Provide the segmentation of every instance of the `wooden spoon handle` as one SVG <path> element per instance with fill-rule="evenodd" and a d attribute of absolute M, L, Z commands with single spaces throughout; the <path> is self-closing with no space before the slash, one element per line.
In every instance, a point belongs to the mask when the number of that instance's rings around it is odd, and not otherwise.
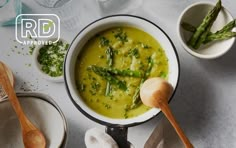
<path fill-rule="evenodd" d="M 160 107 L 162 111 L 170 122 L 176 131 L 178 135 L 184 144 L 186 148 L 193 148 L 193 146 L 190 142 L 188 138 L 186 137 L 183 131 L 179 126 L 172 113 L 167 102 L 161 102 L 160 104 L 159 102 L 159 107 Z"/>
<path fill-rule="evenodd" d="M 36 129 L 26 117 L 21 107 L 14 90 L 12 85 L 11 84 L 10 80 L 7 75 L 5 66 L 0 61 L 0 73 L 1 71 L 0 78 L 0 83 L 8 96 L 9 99 L 19 119 L 20 123 L 23 128 L 24 129 Z M 27 131 L 23 130 L 23 132 L 28 132 L 28 130 Z"/>

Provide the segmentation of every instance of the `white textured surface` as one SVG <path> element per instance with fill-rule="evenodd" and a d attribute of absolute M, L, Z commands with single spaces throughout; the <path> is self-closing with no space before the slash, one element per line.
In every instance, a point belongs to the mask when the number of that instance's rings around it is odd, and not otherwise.
<path fill-rule="evenodd" d="M 170 37 L 174 43 L 179 54 L 181 67 L 181 74 L 179 87 L 171 103 L 171 107 L 178 121 L 196 148 L 232 148 L 236 147 L 236 98 L 235 100 L 236 92 L 236 45 L 225 55 L 218 59 L 209 61 L 196 59 L 184 51 L 177 37 L 176 28 L 177 19 L 184 8 L 199 0 L 145 0 L 143 6 L 133 13 L 146 18 L 152 21 L 161 27 Z M 13 70 L 16 77 L 18 91 L 22 85 L 27 88 L 48 94 L 53 97 L 67 117 L 69 127 L 68 148 L 72 148 L 76 147 L 85 148 L 84 135 L 86 130 L 92 127 L 104 128 L 102 126 L 88 119 L 75 108 L 67 95 L 64 85 L 48 82 L 40 78 L 34 70 L 33 67 L 29 67 L 24 64 L 32 63 L 31 57 L 19 55 L 15 52 L 11 52 L 16 44 L 14 41 L 14 27 L 8 27 L 6 28 L 0 27 L 0 59 L 7 63 Z M 81 26 L 77 31 L 69 32 L 62 30 L 62 34 L 69 42 L 82 27 L 100 17 L 96 5 L 95 0 L 80 0 L 78 6 L 79 13 L 81 20 Z M 129 128 L 129 140 L 138 148 L 142 148 L 148 137 L 159 121 L 158 116 L 150 121 L 141 125 L 135 127 Z M 33 12 L 44 13 L 49 11 L 40 7 L 31 0 L 22 0 L 31 8 Z M 236 1 L 232 0 L 223 0 L 223 4 L 236 18 Z M 214 2 L 217 0 L 209 0 Z"/>

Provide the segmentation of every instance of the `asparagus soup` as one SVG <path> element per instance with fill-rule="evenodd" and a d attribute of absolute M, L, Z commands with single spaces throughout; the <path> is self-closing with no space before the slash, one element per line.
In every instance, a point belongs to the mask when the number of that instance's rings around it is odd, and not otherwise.
<path fill-rule="evenodd" d="M 75 69 L 75 78 L 78 90 L 84 102 L 93 110 L 98 113 L 111 118 L 130 118 L 135 117 L 149 110 L 149 107 L 142 104 L 139 95 L 139 91 L 140 87 L 145 80 L 150 77 L 161 77 L 167 79 L 168 77 L 168 60 L 163 49 L 155 39 L 147 33 L 132 27 L 116 27 L 104 31 L 91 38 L 84 46 L 81 53 L 78 58 Z"/>

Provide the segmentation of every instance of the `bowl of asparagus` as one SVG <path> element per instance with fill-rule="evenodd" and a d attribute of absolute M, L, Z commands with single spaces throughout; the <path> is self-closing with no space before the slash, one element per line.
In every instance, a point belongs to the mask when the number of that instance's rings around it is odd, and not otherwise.
<path fill-rule="evenodd" d="M 198 2 L 189 6 L 183 11 L 178 20 L 177 29 L 177 33 L 179 37 L 181 43 L 185 50 L 192 55 L 199 58 L 204 59 L 214 59 L 219 57 L 223 55 L 230 50 L 233 45 L 235 41 L 236 33 L 236 20 L 232 16 L 227 9 L 223 7 L 221 0 L 218 0 L 216 4 L 209 2 Z"/>

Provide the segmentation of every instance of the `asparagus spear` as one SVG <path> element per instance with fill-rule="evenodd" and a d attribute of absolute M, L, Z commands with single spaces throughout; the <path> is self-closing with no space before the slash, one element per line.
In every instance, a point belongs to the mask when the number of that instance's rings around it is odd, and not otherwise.
<path fill-rule="evenodd" d="M 223 28 L 216 32 L 214 34 L 215 34 L 231 31 L 235 26 L 236 28 L 236 19 L 232 21 L 225 25 Z M 186 22 L 183 22 L 181 25 L 183 29 L 185 29 L 187 31 L 194 33 L 196 31 L 196 27 Z M 210 33 L 207 35 L 213 34 L 212 32 L 208 32 Z"/>
<path fill-rule="evenodd" d="M 214 34 L 207 36 L 206 41 L 205 39 L 204 44 L 208 43 L 212 41 L 224 40 L 234 37 L 236 37 L 236 32 L 232 32 L 228 31 L 230 32 L 226 32 Z"/>
<path fill-rule="evenodd" d="M 131 109 L 133 109 L 137 107 L 140 103 L 140 95 L 139 94 L 141 85 L 144 83 L 145 79 L 143 78 L 142 78 L 140 83 L 138 87 L 137 87 L 133 96 L 132 101 Z"/>
<path fill-rule="evenodd" d="M 195 33 L 197 29 L 196 28 L 196 27 L 186 22 L 182 22 L 182 24 L 181 25 L 184 30 L 185 28 L 185 30 L 190 32 Z M 209 32 L 208 35 L 213 34 L 212 32 Z"/>
<path fill-rule="evenodd" d="M 125 82 L 121 81 L 115 77 L 114 77 L 109 73 L 102 70 L 94 66 L 90 66 L 89 69 L 93 70 L 97 75 L 99 75 L 105 79 L 111 84 L 117 85 L 118 87 L 119 88 L 123 90 L 127 90 L 127 86 L 126 86 Z"/>
<path fill-rule="evenodd" d="M 107 62 L 109 67 L 111 67 L 113 64 L 113 54 L 112 47 L 110 46 L 108 46 L 105 52 L 107 56 Z M 109 81 L 107 81 L 106 88 L 105 96 L 108 96 L 110 94 L 111 90 L 111 86 Z"/>
<path fill-rule="evenodd" d="M 197 41 L 195 45 L 194 47 L 193 45 L 193 48 L 198 49 L 201 45 L 206 39 L 206 38 L 209 33 L 211 28 L 219 13 L 221 8 L 221 1 L 219 0 L 215 7 L 217 11 L 215 11 L 214 15 L 212 17 L 211 21 L 209 21 L 209 23 L 207 27 L 206 26 L 206 31 L 202 33 L 202 34 L 198 40 Z"/>
<path fill-rule="evenodd" d="M 107 62 L 109 67 L 111 67 L 113 63 L 113 54 L 112 47 L 108 46 L 110 47 L 107 47 L 106 52 L 105 50 L 107 57 Z"/>
<path fill-rule="evenodd" d="M 236 19 L 234 20 L 233 20 L 227 24 L 220 30 L 215 33 L 215 34 L 227 32 L 231 31 L 235 26 L 236 28 Z"/>
<path fill-rule="evenodd" d="M 148 59 L 148 65 L 144 78 L 145 80 L 149 77 L 154 63 L 152 58 L 150 56 Z"/>
<path fill-rule="evenodd" d="M 92 67 L 95 67 L 101 71 L 108 72 L 111 74 L 123 76 L 139 77 L 143 76 L 141 75 L 143 74 L 139 71 L 133 71 L 128 69 L 124 70 L 117 69 L 109 67 L 109 68 L 94 66 L 96 65 L 92 65 Z"/>
<path fill-rule="evenodd" d="M 226 38 L 224 39 L 229 39 L 227 38 L 232 37 L 233 34 L 232 33 L 228 33 L 224 34 L 224 32 L 228 30 L 229 28 L 230 30 L 230 27 L 234 26 L 234 22 L 233 22 L 228 25 L 229 26 L 224 27 L 219 31 L 215 33 L 216 38 L 215 39 L 221 40 L 222 38 L 220 37 Z M 208 34 L 209 30 L 208 32 L 204 32 L 202 36 L 200 38 L 195 47 L 197 49 L 199 48 L 202 43 L 204 43 L 207 38 L 209 33 Z M 210 28 L 207 29 L 210 30 Z M 218 35 L 219 34 L 221 35 Z"/>
<path fill-rule="evenodd" d="M 206 40 L 203 42 L 204 44 L 208 43 L 212 41 L 224 40 L 228 39 L 232 37 L 235 37 L 235 32 L 230 32 L 236 25 L 236 20 L 234 20 L 232 21 L 227 24 L 221 29 L 218 31 L 214 33 L 210 32 L 209 33 L 207 36 Z M 192 31 L 196 30 L 196 28 L 190 24 L 185 22 L 184 22 L 181 24 L 184 29 L 186 30 L 195 33 Z"/>
<path fill-rule="evenodd" d="M 182 22 L 181 25 L 181 27 L 185 30 L 190 32 L 195 33 L 196 29 L 196 27 L 186 22 Z"/>
<path fill-rule="evenodd" d="M 218 15 L 218 14 L 221 9 L 221 0 L 218 0 L 218 1 L 215 7 L 210 11 L 208 13 L 204 19 L 203 20 L 199 27 L 198 26 L 196 31 L 192 36 L 188 42 L 189 46 L 194 47 L 192 48 L 197 48 L 201 42 L 202 43 L 204 41 L 213 23 Z"/>
<path fill-rule="evenodd" d="M 141 80 L 140 84 L 139 85 L 136 89 L 133 97 L 131 108 L 132 109 L 136 108 L 140 103 L 141 99 L 140 101 L 140 94 L 139 94 L 141 86 L 148 77 L 149 77 L 154 63 L 152 58 L 150 56 L 148 59 L 148 66 L 144 76 Z"/>
<path fill-rule="evenodd" d="M 108 80 L 106 84 L 105 96 L 109 96 L 111 91 L 111 86 Z"/>
<path fill-rule="evenodd" d="M 193 47 L 194 49 L 198 49 L 201 45 L 206 39 L 208 34 L 209 34 L 211 26 L 212 26 L 213 22 L 212 23 L 210 26 L 208 26 L 206 31 L 204 32 L 203 33 L 200 37 L 196 43 Z"/>

